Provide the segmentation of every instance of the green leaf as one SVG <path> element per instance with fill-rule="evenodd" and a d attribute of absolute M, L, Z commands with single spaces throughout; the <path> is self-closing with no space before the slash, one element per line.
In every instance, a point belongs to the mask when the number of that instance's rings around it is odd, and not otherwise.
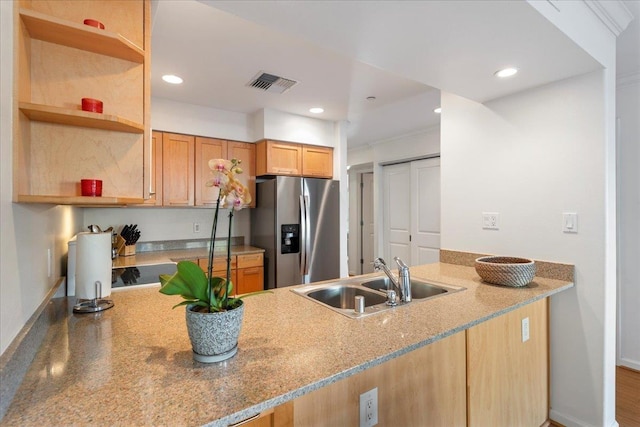
<path fill-rule="evenodd" d="M 195 263 L 191 261 L 180 261 L 177 265 L 177 272 L 184 282 L 189 288 L 191 292 L 190 292 L 196 299 L 207 302 L 207 278 L 202 269 Z"/>
<path fill-rule="evenodd" d="M 168 275 L 164 274 L 159 276 L 161 285 L 160 292 L 167 295 L 180 295 L 187 299 L 196 299 L 189 285 L 185 281 L 178 271 L 172 275 Z"/>

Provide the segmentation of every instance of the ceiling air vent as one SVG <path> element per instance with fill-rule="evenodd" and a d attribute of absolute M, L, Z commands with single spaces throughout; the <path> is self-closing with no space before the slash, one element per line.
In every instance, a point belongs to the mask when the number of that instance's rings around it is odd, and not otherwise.
<path fill-rule="evenodd" d="M 261 72 L 246 85 L 248 86 L 268 92 L 281 94 L 288 90 L 293 86 L 298 83 L 297 81 L 266 73 Z"/>

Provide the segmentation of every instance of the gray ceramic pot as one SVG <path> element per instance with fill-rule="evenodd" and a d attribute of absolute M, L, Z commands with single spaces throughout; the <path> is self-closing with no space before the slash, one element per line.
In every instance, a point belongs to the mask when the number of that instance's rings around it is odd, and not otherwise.
<path fill-rule="evenodd" d="M 232 310 L 222 312 L 210 313 L 203 313 L 190 310 L 194 305 L 188 305 L 186 309 L 186 320 L 188 332 L 192 347 L 194 359 L 200 362 L 209 363 L 221 361 L 229 358 L 236 354 L 239 334 L 241 329 L 244 310 L 244 305 L 241 300 L 238 307 Z"/>

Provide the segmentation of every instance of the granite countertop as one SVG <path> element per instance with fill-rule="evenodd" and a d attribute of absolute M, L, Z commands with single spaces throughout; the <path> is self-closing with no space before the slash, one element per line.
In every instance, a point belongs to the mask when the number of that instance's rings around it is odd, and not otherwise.
<path fill-rule="evenodd" d="M 156 251 L 140 252 L 130 256 L 119 256 L 113 260 L 113 268 L 120 268 L 139 265 L 153 264 L 184 260 L 193 260 L 197 258 L 204 258 L 208 257 L 208 248 L 204 247 L 201 248 L 179 249 Z M 245 255 L 257 253 L 263 253 L 264 249 L 246 245 L 236 245 L 231 247 L 231 255 Z M 217 248 L 214 252 L 214 256 L 219 257 L 226 257 L 226 248 Z"/>
<path fill-rule="evenodd" d="M 100 314 L 78 315 L 71 312 L 73 300 L 65 298 L 52 300 L 53 323 L 2 421 L 3 425 L 194 425 L 226 426 L 287 401 L 521 306 L 549 296 L 573 286 L 572 282 L 538 277 L 526 288 L 507 288 L 482 283 L 472 267 L 441 263 L 410 267 L 412 277 L 466 287 L 464 291 L 426 301 L 417 301 L 366 317 L 351 319 L 296 294 L 289 287 L 247 298 L 244 321 L 237 355 L 222 363 L 206 365 L 193 361 L 184 318 L 184 308 L 170 309 L 180 299 L 159 294 L 157 287 L 133 289 L 113 293 L 114 307 Z"/>

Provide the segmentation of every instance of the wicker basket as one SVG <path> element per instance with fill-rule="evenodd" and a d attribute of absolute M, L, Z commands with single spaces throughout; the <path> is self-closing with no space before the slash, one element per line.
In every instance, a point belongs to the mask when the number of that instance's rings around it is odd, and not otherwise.
<path fill-rule="evenodd" d="M 493 256 L 488 256 L 479 258 L 475 260 L 475 269 L 479 276 L 486 282 L 499 285 L 513 287 L 521 287 L 526 285 L 532 281 L 535 274 L 535 264 L 533 260 L 513 257 Z"/>

